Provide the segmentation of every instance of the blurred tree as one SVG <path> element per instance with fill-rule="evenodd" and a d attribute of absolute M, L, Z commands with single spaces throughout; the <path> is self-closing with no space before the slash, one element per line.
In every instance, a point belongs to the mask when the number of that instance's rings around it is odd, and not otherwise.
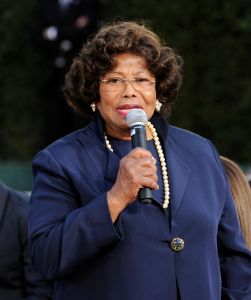
<path fill-rule="evenodd" d="M 34 6 L 34 1 L 30 0 L 18 1 L 12 1 L 2 0 L 0 4 L 0 37 L 1 41 L 0 52 L 0 103 L 1 107 L 0 114 L 0 138 L 1 142 L 0 155 L 1 160 L 13 159 L 20 160 L 30 159 L 34 154 L 42 143 L 40 139 L 40 135 L 42 128 L 42 120 L 39 114 L 39 100 L 38 93 L 40 77 L 39 76 L 38 62 L 39 58 L 34 50 L 31 42 L 32 22 L 32 18 Z"/>
<path fill-rule="evenodd" d="M 136 20 L 144 19 L 169 44 L 184 58 L 184 76 L 183 85 L 171 118 L 171 123 L 191 130 L 211 139 L 223 155 L 230 157 L 242 163 L 250 163 L 251 141 L 249 137 L 251 130 L 251 62 L 249 55 L 251 48 L 251 6 L 247 0 L 234 1 L 204 0 L 192 0 L 188 2 L 184 0 L 154 0 L 150 1 L 138 0 L 117 1 L 113 0 L 102 0 L 102 20 L 111 22 L 115 19 Z M 0 56 L 0 99 L 1 103 L 0 122 L 0 138 L 4 143 L 0 150 L 0 157 L 6 159 L 15 158 L 22 159 L 29 158 L 44 144 L 40 138 L 44 119 L 40 114 L 40 103 L 38 91 L 40 87 L 39 58 L 33 48 L 30 38 L 35 1 L 27 0 L 10 2 L 6 0 L 2 0 L 0 6 L 0 33 L 1 37 Z"/>

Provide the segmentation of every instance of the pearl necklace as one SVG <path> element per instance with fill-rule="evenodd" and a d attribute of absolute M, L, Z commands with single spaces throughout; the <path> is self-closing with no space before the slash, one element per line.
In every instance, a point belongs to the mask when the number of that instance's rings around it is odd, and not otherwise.
<path fill-rule="evenodd" d="M 147 124 L 148 127 L 151 133 L 160 162 L 162 172 L 163 184 L 164 194 L 164 198 L 163 205 L 162 203 L 163 208 L 168 208 L 169 203 L 170 195 L 169 181 L 168 176 L 166 163 L 164 153 L 161 146 L 157 132 L 155 128 L 152 123 L 148 121 Z M 113 152 L 113 149 L 107 136 L 105 132 L 104 134 L 105 142 L 108 149 Z"/>

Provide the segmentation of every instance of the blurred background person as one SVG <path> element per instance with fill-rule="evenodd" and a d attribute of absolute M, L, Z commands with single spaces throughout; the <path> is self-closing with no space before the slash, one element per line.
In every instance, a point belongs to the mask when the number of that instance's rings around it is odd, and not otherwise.
<path fill-rule="evenodd" d="M 246 174 L 249 185 L 251 188 L 251 168 L 249 169 L 248 170 Z"/>
<path fill-rule="evenodd" d="M 0 265 L 0 300 L 21 300 L 25 299 L 36 300 L 47 300 L 51 299 L 51 286 L 39 276 L 32 267 L 27 248 L 27 223 L 28 203 L 29 197 L 27 193 L 14 190 L 6 186 L 0 181 Z"/>
<path fill-rule="evenodd" d="M 229 182 L 231 191 L 233 195 L 235 202 L 240 223 L 244 236 L 246 242 L 250 250 L 251 248 L 251 190 L 247 178 L 245 174 L 237 164 L 233 161 L 221 155 L 221 159 L 225 168 Z"/>
<path fill-rule="evenodd" d="M 42 94 L 44 122 L 45 126 L 45 139 L 48 144 L 56 139 L 84 125 L 83 120 L 73 113 L 72 109 L 67 106 L 64 100 L 61 87 L 64 81 L 64 77 L 75 54 L 80 49 L 87 38 L 96 28 L 98 24 L 99 14 L 99 0 L 39 0 L 37 8 L 37 23 L 34 31 L 37 44 L 41 51 L 42 57 L 42 64 L 41 66 L 43 74 Z"/>

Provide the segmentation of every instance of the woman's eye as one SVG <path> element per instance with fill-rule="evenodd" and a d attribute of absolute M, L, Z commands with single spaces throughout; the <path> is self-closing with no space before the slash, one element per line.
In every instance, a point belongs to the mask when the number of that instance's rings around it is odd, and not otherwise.
<path fill-rule="evenodd" d="M 148 83 L 151 81 L 149 79 L 145 78 L 135 78 L 135 82 L 142 83 Z"/>
<path fill-rule="evenodd" d="M 107 80 L 107 83 L 116 84 L 117 83 L 121 83 L 123 80 L 119 78 L 111 78 Z"/>

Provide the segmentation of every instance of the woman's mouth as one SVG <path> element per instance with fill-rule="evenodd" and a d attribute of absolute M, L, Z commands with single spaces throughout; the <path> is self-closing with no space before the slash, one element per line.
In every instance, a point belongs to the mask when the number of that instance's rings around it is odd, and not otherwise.
<path fill-rule="evenodd" d="M 138 109 L 142 109 L 142 106 L 138 105 L 122 105 L 123 106 L 119 106 L 117 109 L 117 111 L 121 117 L 122 116 L 124 118 L 126 117 L 129 111 L 129 110 L 137 108 Z"/>

